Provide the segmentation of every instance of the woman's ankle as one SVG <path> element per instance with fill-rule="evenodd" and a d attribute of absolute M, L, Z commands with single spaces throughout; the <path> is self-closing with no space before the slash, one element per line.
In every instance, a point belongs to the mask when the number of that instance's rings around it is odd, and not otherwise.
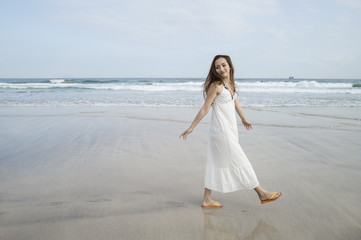
<path fill-rule="evenodd" d="M 264 197 L 266 195 L 266 191 L 262 188 L 259 186 L 258 186 L 255 188 L 254 189 L 258 195 L 260 197 Z"/>
<path fill-rule="evenodd" d="M 208 203 L 212 201 L 212 199 L 210 198 L 204 198 L 203 201 L 203 203 Z"/>

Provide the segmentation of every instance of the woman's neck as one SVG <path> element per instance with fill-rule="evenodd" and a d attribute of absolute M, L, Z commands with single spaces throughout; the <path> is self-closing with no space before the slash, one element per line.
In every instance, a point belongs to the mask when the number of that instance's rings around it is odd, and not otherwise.
<path fill-rule="evenodd" d="M 230 85 L 231 82 L 229 78 L 225 78 L 221 80 L 225 83 L 229 83 Z"/>

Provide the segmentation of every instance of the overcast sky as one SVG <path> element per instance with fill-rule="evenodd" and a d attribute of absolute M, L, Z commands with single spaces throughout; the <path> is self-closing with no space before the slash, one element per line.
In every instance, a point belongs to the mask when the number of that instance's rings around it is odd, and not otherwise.
<path fill-rule="evenodd" d="M 217 54 L 228 54 L 232 58 L 237 78 L 258 77 L 273 78 L 293 76 L 300 78 L 361 78 L 361 0 L 190 0 L 19 0 L 0 0 L 0 77 L 185 77 L 197 77 L 204 78 L 207 74 L 213 57 Z"/>

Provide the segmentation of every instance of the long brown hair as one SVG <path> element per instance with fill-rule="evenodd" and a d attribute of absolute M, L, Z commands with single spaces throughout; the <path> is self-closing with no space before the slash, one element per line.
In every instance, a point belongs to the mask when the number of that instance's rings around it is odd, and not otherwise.
<path fill-rule="evenodd" d="M 230 78 L 231 86 L 234 90 L 236 93 L 236 89 L 234 79 L 234 68 L 231 59 L 228 55 L 216 55 L 213 60 L 211 65 L 210 70 L 206 79 L 203 85 L 204 90 L 203 91 L 203 96 L 206 97 L 208 91 L 211 85 L 215 82 L 217 83 L 217 85 L 224 83 L 220 75 L 216 72 L 215 65 L 215 61 L 219 59 L 220 58 L 225 58 L 230 68 Z"/>

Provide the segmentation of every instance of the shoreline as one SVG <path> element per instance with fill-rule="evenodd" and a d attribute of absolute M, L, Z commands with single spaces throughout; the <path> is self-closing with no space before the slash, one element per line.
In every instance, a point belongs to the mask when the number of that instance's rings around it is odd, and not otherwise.
<path fill-rule="evenodd" d="M 242 107 L 246 113 L 246 117 L 252 122 L 254 126 L 297 128 L 316 128 L 334 130 L 357 131 L 361 131 L 361 107 L 330 107 L 256 107 Z M 93 106 L 87 107 L 79 106 L 67 107 L 63 106 L 53 107 L 43 107 L 39 106 L 35 107 L 0 107 L 0 117 L 30 117 L 59 116 L 94 117 L 113 117 L 135 119 L 142 120 L 165 121 L 185 123 L 190 123 L 199 110 L 200 107 L 144 106 L 127 107 L 123 106 L 117 106 L 99 107 Z M 199 124 L 208 124 L 210 119 L 210 114 L 212 109 L 208 114 Z M 238 116 L 237 115 L 238 127 L 243 127 Z M 295 124 L 287 124 L 291 119 Z M 157 114 L 158 111 L 166 113 L 161 115 Z M 143 116 L 145 110 L 146 117 Z M 273 120 L 271 124 L 269 120 Z"/>

